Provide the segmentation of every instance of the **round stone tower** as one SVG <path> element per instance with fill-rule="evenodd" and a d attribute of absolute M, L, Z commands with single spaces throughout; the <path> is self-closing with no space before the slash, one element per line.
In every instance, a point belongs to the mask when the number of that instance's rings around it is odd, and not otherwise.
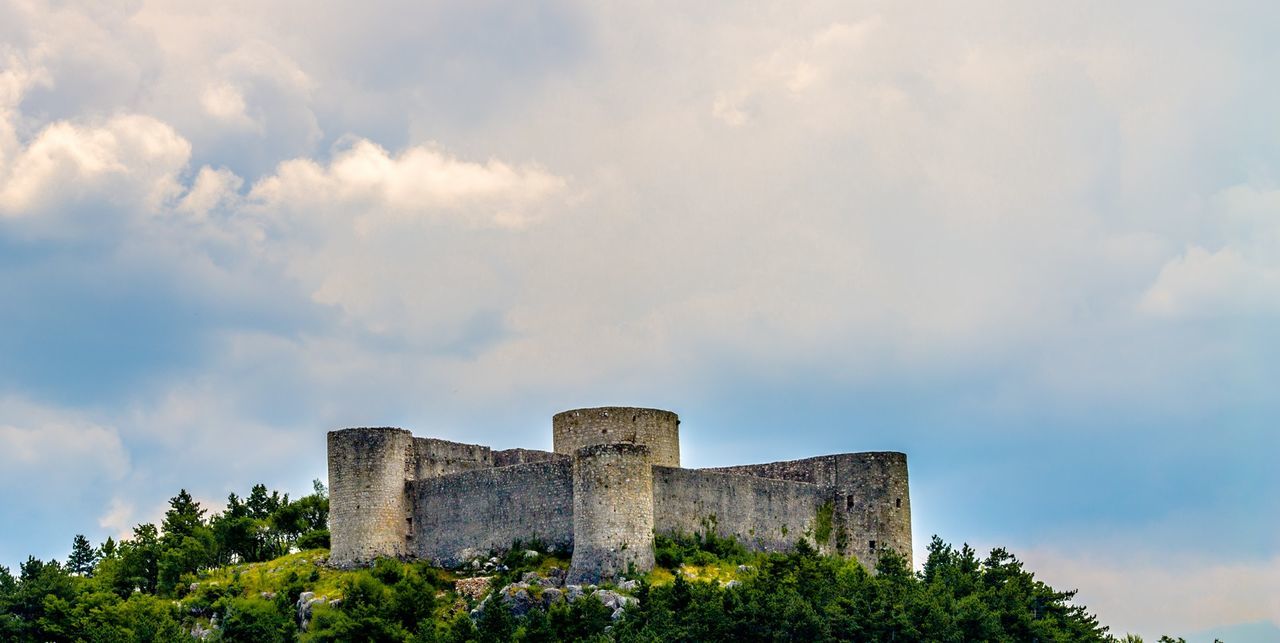
<path fill-rule="evenodd" d="M 899 452 L 866 452 L 840 456 L 849 460 L 840 464 L 839 493 L 846 493 L 843 508 L 852 528 L 849 552 L 873 569 L 882 549 L 891 548 L 906 559 L 908 566 L 912 565 L 912 535 L 908 472 L 906 454 Z"/>
<path fill-rule="evenodd" d="M 573 456 L 583 447 L 603 444 L 624 443 L 642 445 L 648 447 L 652 465 L 680 467 L 679 444 L 679 419 L 677 414 L 666 410 L 625 407 L 600 407 L 564 411 L 553 416 L 553 434 L 554 452 Z"/>
<path fill-rule="evenodd" d="M 405 492 L 407 460 L 414 444 L 410 431 L 396 428 L 351 428 L 329 432 L 327 437 L 329 486 L 331 549 L 330 560 L 334 565 L 347 567 L 367 563 L 378 557 L 403 557 L 407 550 L 406 543 L 409 532 L 410 506 Z"/>
<path fill-rule="evenodd" d="M 573 462 L 574 549 L 568 579 L 571 583 L 594 583 L 634 571 L 641 572 L 651 570 L 654 564 L 653 538 L 654 534 L 653 473 L 650 449 L 644 444 L 620 443 L 585 446 L 577 451 Z M 557 452 L 560 445 L 557 432 Z"/>

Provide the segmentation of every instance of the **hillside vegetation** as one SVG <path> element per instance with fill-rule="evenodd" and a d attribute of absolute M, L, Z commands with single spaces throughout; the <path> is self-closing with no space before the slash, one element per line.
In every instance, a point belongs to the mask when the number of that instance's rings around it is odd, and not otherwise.
<path fill-rule="evenodd" d="M 449 570 L 422 563 L 381 560 L 366 569 L 344 571 L 327 567 L 327 499 L 319 482 L 313 494 L 294 501 L 257 485 L 244 502 L 232 494 L 226 511 L 205 519 L 205 511 L 184 491 L 173 498 L 162 525 L 138 525 L 131 539 L 94 548 L 78 535 L 67 562 L 27 560 L 16 574 L 0 566 L 0 640 L 7 641 L 518 641 L 1137 641 L 1136 637 L 1113 638 L 1084 607 L 1072 603 L 1074 592 L 1056 590 L 1035 579 L 1013 555 L 1000 548 L 981 558 L 968 546 L 955 549 L 935 536 L 922 570 L 913 574 L 893 552 L 886 552 L 873 573 L 854 561 L 819 554 L 802 539 L 790 553 L 751 554 L 733 540 L 703 534 L 656 538 L 657 569 L 604 587 L 564 585 L 569 555 L 535 543 L 514 543 L 512 548 Z"/>

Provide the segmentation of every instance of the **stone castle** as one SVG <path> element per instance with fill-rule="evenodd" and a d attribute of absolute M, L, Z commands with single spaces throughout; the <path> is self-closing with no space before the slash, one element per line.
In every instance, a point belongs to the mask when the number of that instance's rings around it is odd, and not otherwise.
<path fill-rule="evenodd" d="M 871 452 L 829 455 L 784 462 L 703 469 L 681 469 L 677 414 L 657 409 L 606 407 L 566 411 L 552 417 L 554 452 L 523 449 L 494 450 L 489 447 L 415 436 L 399 428 L 352 428 L 328 432 L 328 470 L 330 489 L 331 563 L 341 566 L 360 565 L 379 557 L 425 559 L 451 567 L 492 550 L 505 550 L 518 540 L 536 540 L 572 552 L 570 582 L 594 582 L 654 566 L 654 534 L 711 532 L 736 538 L 751 550 L 786 551 L 803 537 L 823 552 L 852 556 L 871 567 L 884 547 L 911 558 L 911 514 L 905 453 Z"/>

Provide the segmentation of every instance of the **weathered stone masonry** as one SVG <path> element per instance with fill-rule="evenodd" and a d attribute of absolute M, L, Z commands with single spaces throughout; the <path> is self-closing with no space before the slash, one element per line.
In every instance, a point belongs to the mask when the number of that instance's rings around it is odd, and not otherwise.
<path fill-rule="evenodd" d="M 535 540 L 574 551 L 569 576 L 576 581 L 593 581 L 652 568 L 654 534 L 712 530 L 721 536 L 735 536 L 752 550 L 783 551 L 803 537 L 825 552 L 844 554 L 873 566 L 878 552 L 888 547 L 911 559 L 911 521 L 906 456 L 896 452 L 849 453 L 782 462 L 698 470 L 680 468 L 677 415 L 668 411 L 621 407 L 570 410 L 553 417 L 554 452 L 522 449 L 495 451 L 487 447 L 412 436 L 407 430 L 392 428 L 352 428 L 328 433 L 330 500 L 331 562 L 346 566 L 365 564 L 380 556 L 425 559 L 450 566 L 511 545 L 515 540 Z"/>

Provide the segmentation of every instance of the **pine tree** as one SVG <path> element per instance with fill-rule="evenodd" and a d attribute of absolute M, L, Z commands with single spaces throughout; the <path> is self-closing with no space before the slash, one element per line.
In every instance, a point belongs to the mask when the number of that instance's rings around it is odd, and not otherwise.
<path fill-rule="evenodd" d="M 162 526 L 163 538 L 167 544 L 180 543 L 183 537 L 193 535 L 197 529 L 205 524 L 203 518 L 205 511 L 192 497 L 185 489 L 181 489 L 178 495 L 169 500 L 170 509 L 166 511 Z"/>
<path fill-rule="evenodd" d="M 73 547 L 67 563 L 67 570 L 74 574 L 87 577 L 92 575 L 98 557 L 97 552 L 93 549 L 84 535 L 78 533 L 73 540 Z"/>
<path fill-rule="evenodd" d="M 118 551 L 117 545 L 111 536 L 109 536 L 100 548 L 100 559 L 112 559 L 117 555 Z"/>
<path fill-rule="evenodd" d="M 228 495 L 226 508 L 222 515 L 223 519 L 232 518 L 237 518 L 248 517 L 250 512 L 248 508 L 234 492 Z"/>
<path fill-rule="evenodd" d="M 259 483 L 253 486 L 246 503 L 252 517 L 258 520 L 266 520 L 284 504 L 288 504 L 288 496 L 281 497 L 278 491 L 272 491 L 269 496 L 264 484 Z"/>
<path fill-rule="evenodd" d="M 158 562 L 161 551 L 160 541 L 155 524 L 143 524 L 135 527 L 132 539 L 122 542 L 119 548 L 123 572 L 117 580 L 120 589 L 126 594 L 136 589 L 146 593 L 155 593 L 158 573 Z"/>

